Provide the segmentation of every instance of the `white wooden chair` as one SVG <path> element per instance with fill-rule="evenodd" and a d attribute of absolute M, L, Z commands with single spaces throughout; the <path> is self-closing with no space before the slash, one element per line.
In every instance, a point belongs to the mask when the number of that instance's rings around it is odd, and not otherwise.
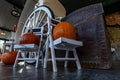
<path fill-rule="evenodd" d="M 11 32 L 11 36 L 9 40 L 4 42 L 3 45 L 2 53 L 5 53 L 7 51 L 13 51 L 15 49 L 13 47 L 15 39 L 16 33 L 17 32 Z"/>
<path fill-rule="evenodd" d="M 47 27 L 48 29 L 47 24 L 47 17 L 53 18 L 53 14 L 50 8 L 46 6 L 39 6 L 41 5 L 37 6 L 37 8 L 35 5 L 35 8 L 32 12 L 28 17 L 28 18 L 25 23 L 23 27 L 23 29 L 21 33 L 22 36 L 23 34 L 28 32 L 29 29 L 32 29 L 34 34 L 38 35 L 40 38 L 40 45 L 38 46 L 34 44 L 18 44 L 14 45 L 14 49 L 17 50 L 18 50 L 18 54 L 17 56 L 13 67 L 15 68 L 16 67 L 18 62 L 22 60 L 22 61 L 30 63 L 36 62 L 36 67 L 35 65 L 36 69 L 38 66 L 38 62 L 40 57 L 42 57 L 42 54 L 39 53 L 43 53 L 46 47 L 45 48 L 46 44 L 47 33 L 48 35 Z M 27 54 L 31 56 L 33 53 L 34 57 L 31 58 L 31 57 L 25 55 L 28 53 L 30 54 Z M 22 58 L 21 56 L 22 54 Z M 42 61 L 43 63 L 43 60 Z"/>
<path fill-rule="evenodd" d="M 78 69 L 81 69 L 81 67 L 79 59 L 77 55 L 76 48 L 77 47 L 83 46 L 83 43 L 80 41 L 73 40 L 61 37 L 54 41 L 53 42 L 52 35 L 52 27 L 54 24 L 53 25 L 50 18 L 48 18 L 48 26 L 49 32 L 47 45 L 49 46 L 46 46 L 46 50 L 44 60 L 44 64 L 43 68 L 46 68 L 47 67 L 47 63 L 48 61 L 52 61 L 53 71 L 53 72 L 57 72 L 57 65 L 56 61 L 65 61 L 64 67 L 67 67 L 67 62 L 70 61 L 75 61 Z M 66 53 L 65 57 L 60 58 L 55 56 L 56 52 L 55 53 L 55 49 L 61 50 L 65 50 L 66 51 L 65 55 Z M 69 58 L 68 56 L 70 51 L 74 52 L 73 53 L 73 58 Z M 49 53 L 48 51 L 50 50 L 51 58 L 48 57 Z"/>
<path fill-rule="evenodd" d="M 7 51 L 12 51 L 13 49 L 14 42 L 12 41 L 6 41 L 8 42 L 4 42 L 3 45 L 2 53 L 5 53 Z M 7 50 L 7 48 L 8 48 L 8 49 Z"/>
<path fill-rule="evenodd" d="M 16 64 L 20 61 L 24 61 L 24 66 L 26 62 L 29 63 L 35 63 L 35 68 L 38 68 L 38 64 L 39 58 L 43 55 L 39 54 L 42 52 L 40 52 L 41 48 L 42 43 L 41 45 L 42 40 L 42 36 L 43 32 L 42 34 L 43 30 L 43 27 L 39 27 L 41 28 L 35 28 L 31 30 L 35 31 L 34 30 L 36 31 L 32 33 L 36 34 L 34 35 L 40 36 L 40 41 L 39 46 L 35 44 L 16 44 L 14 45 L 14 49 L 18 51 L 18 53 L 13 67 L 15 68 L 18 64 Z"/>

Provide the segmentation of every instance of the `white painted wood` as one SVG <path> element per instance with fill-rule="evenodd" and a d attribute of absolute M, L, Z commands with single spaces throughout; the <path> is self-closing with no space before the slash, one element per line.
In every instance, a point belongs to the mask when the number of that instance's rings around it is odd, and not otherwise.
<path fill-rule="evenodd" d="M 43 68 L 47 68 L 47 63 L 48 61 L 52 61 L 53 71 L 53 72 L 57 72 L 57 65 L 56 61 L 65 61 L 64 67 L 68 67 L 67 66 L 68 61 L 75 61 L 76 65 L 78 69 L 81 69 L 81 67 L 79 59 L 77 55 L 75 47 L 76 48 L 82 46 L 83 46 L 83 42 L 82 41 L 78 41 L 62 37 L 59 38 L 54 41 L 53 42 L 52 35 L 52 27 L 53 23 L 52 23 L 50 18 L 48 18 L 49 23 L 48 21 L 49 34 L 48 39 L 49 40 L 48 43 L 50 43 L 46 46 L 49 46 L 49 49 L 47 48 L 45 53 L 44 64 Z M 56 52 L 55 49 L 64 50 L 66 51 L 65 55 L 66 53 L 65 57 L 57 57 L 55 56 Z M 74 56 L 72 57 L 74 58 L 69 58 L 68 55 L 69 55 L 69 51 L 72 51 Z M 48 57 L 49 54 L 51 54 L 51 57 Z M 50 50 L 50 53 L 47 51 Z"/>
<path fill-rule="evenodd" d="M 65 58 L 67 59 L 69 55 L 69 51 L 67 49 L 66 51 Z M 66 59 L 64 66 L 64 67 L 68 67 L 67 66 L 68 61 Z M 70 60 L 71 60 L 71 59 L 70 58 Z"/>
<path fill-rule="evenodd" d="M 45 41 L 44 37 L 47 37 L 48 36 L 48 32 L 45 32 L 45 28 L 46 29 L 48 25 L 47 18 L 48 17 L 52 18 L 52 14 L 49 9 L 50 8 L 48 8 L 44 6 L 39 6 L 41 7 L 36 7 L 34 10 L 29 16 L 25 23 L 22 31 L 21 36 L 26 33 L 30 30 L 32 29 L 33 33 L 34 34 L 40 37 L 40 42 L 39 46 L 38 46 L 34 44 L 18 44 L 14 45 L 14 49 L 19 51 L 18 54 L 18 55 L 22 55 L 24 57 L 21 57 L 17 56 L 16 61 L 17 62 L 13 65 L 16 66 L 18 61 L 21 60 L 26 61 L 24 62 L 28 62 L 35 61 L 36 62 L 35 66 L 37 69 L 38 65 L 38 61 L 40 61 L 42 62 L 43 64 L 43 59 L 40 58 L 44 58 L 43 57 L 43 52 L 45 51 L 47 44 L 46 46 L 47 42 L 48 41 Z M 34 58 L 30 58 L 25 55 L 28 51 L 29 54 L 32 54 L 34 51 Z M 40 60 L 39 60 L 39 58 L 42 59 Z M 45 39 L 47 40 L 47 38 Z"/>

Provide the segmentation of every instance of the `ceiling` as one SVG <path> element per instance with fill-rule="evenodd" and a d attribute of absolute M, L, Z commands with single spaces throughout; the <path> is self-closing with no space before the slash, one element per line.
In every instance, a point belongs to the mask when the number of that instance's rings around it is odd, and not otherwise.
<path fill-rule="evenodd" d="M 120 0 L 75 0 L 73 3 L 73 0 L 59 0 L 63 5 L 65 8 L 67 12 L 67 14 L 68 14 L 77 9 L 88 5 L 96 3 L 101 2 L 103 3 L 104 11 L 105 9 L 105 14 L 109 14 L 117 11 L 120 11 Z M 12 4 L 16 6 L 21 9 L 23 9 L 25 4 L 26 0 L 5 0 Z"/>
<path fill-rule="evenodd" d="M 19 9 L 23 9 L 25 4 L 26 0 L 5 0 L 8 2 L 14 5 L 15 7 L 16 5 Z"/>

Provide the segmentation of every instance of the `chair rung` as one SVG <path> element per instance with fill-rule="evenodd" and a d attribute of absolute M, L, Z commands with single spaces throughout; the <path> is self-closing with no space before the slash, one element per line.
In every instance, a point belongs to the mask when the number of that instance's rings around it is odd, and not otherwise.
<path fill-rule="evenodd" d="M 17 58 L 17 60 L 28 60 L 33 61 L 31 60 L 36 60 L 36 58 Z"/>
<path fill-rule="evenodd" d="M 78 60 L 75 58 L 54 58 L 57 60 L 63 61 L 74 60 Z M 51 61 L 53 59 L 47 59 L 47 61 Z"/>

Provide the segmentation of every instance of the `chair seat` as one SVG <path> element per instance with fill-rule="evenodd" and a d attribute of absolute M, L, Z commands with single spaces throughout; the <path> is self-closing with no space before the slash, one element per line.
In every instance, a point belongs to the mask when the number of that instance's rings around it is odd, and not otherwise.
<path fill-rule="evenodd" d="M 38 47 L 36 44 L 15 44 L 14 47 L 14 49 L 18 49 L 25 50 L 33 51 L 39 48 Z"/>
<path fill-rule="evenodd" d="M 78 47 L 83 46 L 83 43 L 80 41 L 78 41 L 66 38 L 62 37 L 59 38 L 55 40 L 54 39 L 54 44 L 55 48 L 60 49 L 70 49 L 70 50 L 75 48 Z"/>
<path fill-rule="evenodd" d="M 50 51 L 51 57 L 47 55 L 49 55 L 48 50 L 49 52 L 48 48 L 47 51 L 45 53 L 44 64 L 43 68 L 46 68 L 47 67 L 47 63 L 48 61 L 52 61 L 53 69 L 54 72 L 57 72 L 57 65 L 56 61 L 65 61 L 64 66 L 64 67 L 68 67 L 67 66 L 68 61 L 75 61 L 76 65 L 78 69 L 81 69 L 81 67 L 78 56 L 77 55 L 76 48 L 79 47 L 83 46 L 83 42 L 82 41 L 78 41 L 66 38 L 62 37 L 61 37 L 57 39 L 53 41 L 54 40 L 50 40 L 51 42 L 50 43 L 50 47 L 49 45 L 50 49 L 51 53 Z M 64 50 L 65 50 L 65 54 L 64 52 L 65 56 L 57 56 L 55 55 L 56 51 L 55 49 Z M 73 55 L 71 58 L 69 55 L 71 50 L 73 54 Z"/>
<path fill-rule="evenodd" d="M 15 44 L 14 47 L 15 50 L 18 50 L 18 53 L 13 67 L 15 68 L 17 66 L 17 62 L 22 61 L 29 63 L 37 63 L 35 65 L 36 69 L 38 67 L 39 53 L 38 52 L 39 46 L 38 46 L 35 44 Z M 31 54 L 31 56 L 30 56 L 27 54 Z M 33 54 L 33 55 L 32 56 L 32 54 Z M 25 65 L 25 64 L 24 63 L 24 65 Z"/>

